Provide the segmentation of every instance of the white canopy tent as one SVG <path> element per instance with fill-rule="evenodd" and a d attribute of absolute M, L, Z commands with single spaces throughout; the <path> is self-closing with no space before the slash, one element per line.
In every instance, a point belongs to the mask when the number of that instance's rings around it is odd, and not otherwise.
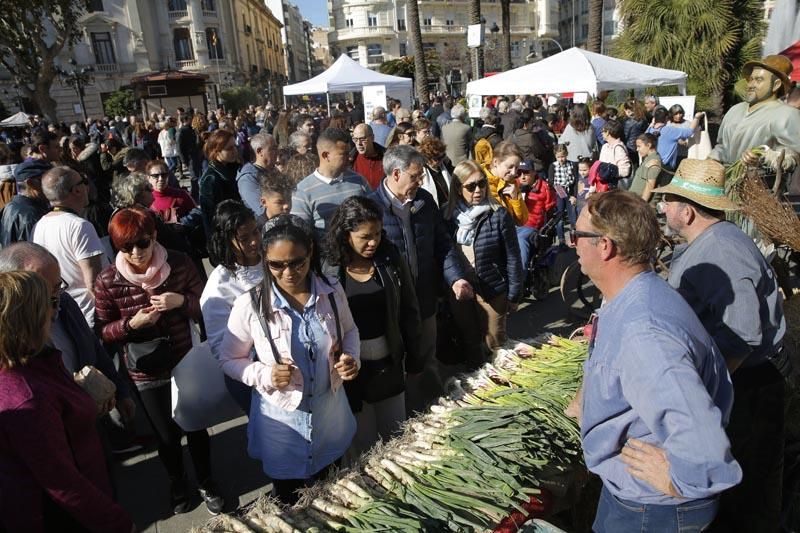
<path fill-rule="evenodd" d="M 411 98 L 412 88 L 412 80 L 407 78 L 383 74 L 363 67 L 346 54 L 342 54 L 326 71 L 308 80 L 283 87 L 284 100 L 286 95 L 331 94 L 361 91 L 364 86 L 375 85 L 385 85 L 387 93 L 396 93 L 408 94 Z M 328 105 L 330 101 L 328 97 Z"/>
<path fill-rule="evenodd" d="M 25 127 L 30 125 L 29 115 L 21 111 L 1 121 L 0 122 L 0 127 Z"/>
<path fill-rule="evenodd" d="M 578 48 L 571 48 L 540 61 L 492 76 L 468 83 L 466 93 L 470 95 L 551 94 L 570 92 L 584 92 L 594 96 L 603 91 L 626 89 L 637 89 L 655 86 L 677 85 L 682 95 L 686 94 L 686 72 L 664 69 L 598 54 Z"/>

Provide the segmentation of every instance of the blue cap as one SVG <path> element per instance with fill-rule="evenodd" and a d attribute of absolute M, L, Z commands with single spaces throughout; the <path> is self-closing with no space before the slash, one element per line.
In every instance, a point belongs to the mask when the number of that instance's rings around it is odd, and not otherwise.
<path fill-rule="evenodd" d="M 532 161 L 530 160 L 523 160 L 518 166 L 518 170 L 522 172 L 532 172 L 534 169 L 534 165 Z"/>
<path fill-rule="evenodd" d="M 17 183 L 24 183 L 26 180 L 34 178 L 41 178 L 41 176 L 53 167 L 50 163 L 37 159 L 31 159 L 25 161 L 17 166 L 14 171 L 14 177 Z"/>

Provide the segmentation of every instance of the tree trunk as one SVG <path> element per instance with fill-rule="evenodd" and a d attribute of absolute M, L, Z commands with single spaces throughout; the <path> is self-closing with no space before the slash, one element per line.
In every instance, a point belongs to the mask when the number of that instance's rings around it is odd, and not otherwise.
<path fill-rule="evenodd" d="M 501 21 L 502 43 L 502 70 L 507 71 L 512 69 L 511 52 L 511 41 L 510 18 L 510 0 L 501 0 Z"/>
<path fill-rule="evenodd" d="M 472 69 L 473 81 L 482 78 L 484 73 L 484 62 L 483 47 L 472 48 L 470 56 L 472 64 Z M 481 17 L 480 0 L 470 0 L 469 7 L 470 24 L 481 24 Z"/>
<path fill-rule="evenodd" d="M 429 103 L 429 98 L 427 86 L 427 71 L 424 54 L 420 24 L 419 8 L 417 0 L 409 0 L 407 3 L 408 25 L 408 30 L 410 33 L 414 49 L 415 83 L 416 96 L 421 103 Z"/>
<path fill-rule="evenodd" d="M 603 10 L 604 0 L 589 0 L 589 7 L 588 32 L 586 48 L 589 52 L 602 53 Z"/>

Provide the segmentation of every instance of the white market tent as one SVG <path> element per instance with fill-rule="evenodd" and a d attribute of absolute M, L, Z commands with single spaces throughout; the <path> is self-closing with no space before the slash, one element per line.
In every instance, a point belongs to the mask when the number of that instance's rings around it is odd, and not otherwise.
<path fill-rule="evenodd" d="M 360 92 L 364 86 L 377 85 L 384 85 L 388 93 L 395 93 L 404 92 L 410 96 L 412 89 L 412 79 L 384 74 L 365 68 L 344 53 L 326 71 L 308 80 L 294 84 L 285 86 L 282 91 L 284 95 L 332 94 L 350 92 Z"/>
<path fill-rule="evenodd" d="M 466 93 L 470 95 L 551 94 L 574 92 L 584 92 L 594 96 L 603 91 L 611 90 L 634 89 L 667 85 L 677 85 L 681 93 L 685 95 L 687 74 L 681 71 L 665 69 L 615 58 L 591 52 L 578 48 L 571 48 L 540 61 L 492 76 L 467 83 Z"/>
<path fill-rule="evenodd" d="M 31 125 L 29 120 L 30 116 L 24 112 L 20 111 L 9 117 L 1 121 L 0 122 L 0 127 L 25 127 Z"/>

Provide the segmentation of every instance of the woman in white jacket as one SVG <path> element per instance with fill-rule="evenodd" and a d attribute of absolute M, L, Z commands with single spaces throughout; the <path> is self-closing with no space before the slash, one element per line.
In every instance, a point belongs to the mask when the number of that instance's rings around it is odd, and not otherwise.
<path fill-rule="evenodd" d="M 297 490 L 326 475 L 332 465 L 337 464 L 348 448 L 356 431 L 356 423 L 341 383 L 356 378 L 360 365 L 359 354 L 360 340 L 344 291 L 339 283 L 322 275 L 318 247 L 314 241 L 313 230 L 305 221 L 294 215 L 281 215 L 267 221 L 262 236 L 263 244 L 262 253 L 265 275 L 262 283 L 236 298 L 220 350 L 221 367 L 227 375 L 253 388 L 253 399 L 248 427 L 248 455 L 262 461 L 264 471 L 273 481 L 273 495 L 285 503 L 295 503 Z M 255 361 L 249 355 L 254 346 L 256 354 Z"/>

